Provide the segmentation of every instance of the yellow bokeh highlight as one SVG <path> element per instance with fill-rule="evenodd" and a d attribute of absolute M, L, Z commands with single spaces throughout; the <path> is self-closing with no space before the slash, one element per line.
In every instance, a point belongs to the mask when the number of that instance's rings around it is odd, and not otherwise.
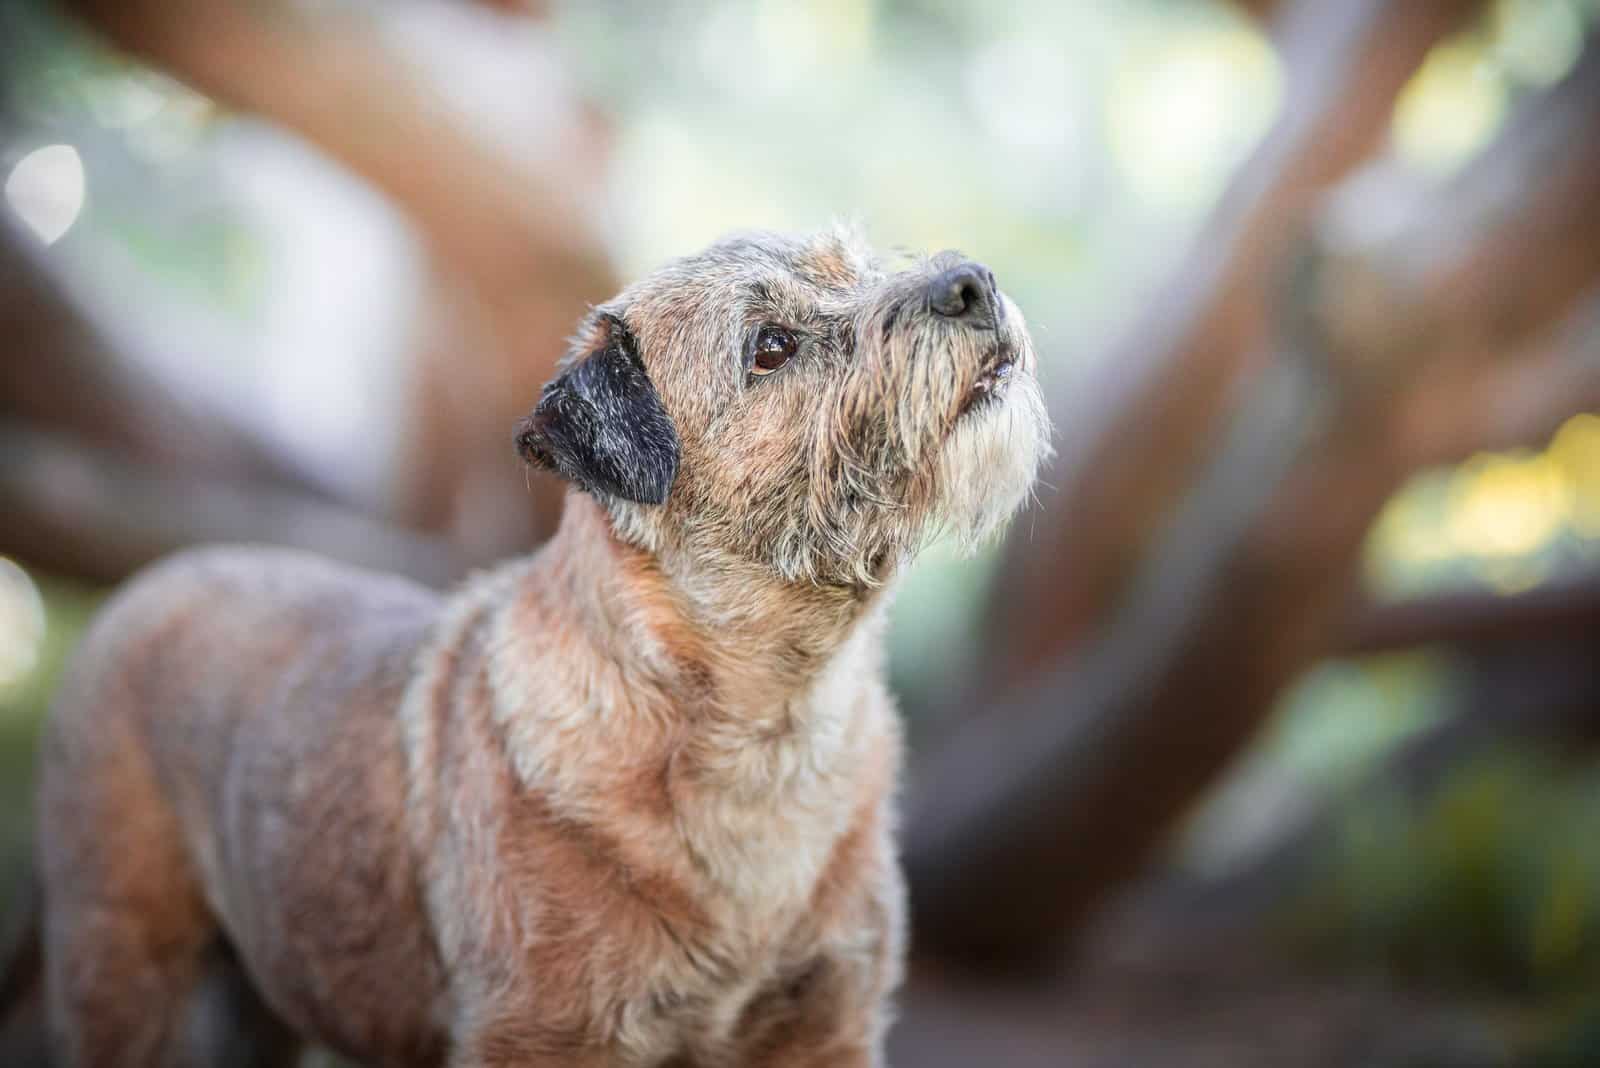
<path fill-rule="evenodd" d="M 1398 97 L 1393 120 L 1392 135 L 1396 152 L 1410 163 L 1438 174 L 1456 169 L 1487 144 L 1504 120 L 1508 107 L 1507 88 L 1492 66 L 1480 38 L 1462 34 L 1436 47 Z"/>
<path fill-rule="evenodd" d="M 1392 561 L 1411 566 L 1424 566 L 1443 562 L 1456 557 L 1457 551 L 1423 501 L 1432 494 L 1425 482 L 1439 483 L 1444 476 L 1432 473 L 1419 476 L 1408 488 L 1394 495 L 1380 512 L 1369 538 L 1369 557 L 1379 562 Z"/>
<path fill-rule="evenodd" d="M 1542 547 L 1559 533 L 1570 517 L 1570 488 L 1557 467 L 1545 454 L 1516 453 L 1503 455 L 1484 454 L 1473 458 L 1455 475 L 1447 523 L 1450 540 L 1461 553 L 1490 557 L 1527 555 Z"/>
<path fill-rule="evenodd" d="M 1367 543 L 1366 570 L 1375 589 L 1394 595 L 1436 586 L 1440 569 L 1466 570 L 1483 585 L 1502 593 L 1520 592 L 1550 579 L 1563 565 L 1563 556 L 1592 553 L 1600 536 L 1600 414 L 1584 413 L 1567 419 L 1544 450 L 1477 455 L 1455 469 L 1440 469 L 1419 474 L 1388 502 L 1374 524 Z"/>
<path fill-rule="evenodd" d="M 1555 435 L 1548 450 L 1551 460 L 1571 489 L 1571 521 L 1575 531 L 1583 537 L 1600 537 L 1600 414 L 1584 413 L 1570 418 Z"/>

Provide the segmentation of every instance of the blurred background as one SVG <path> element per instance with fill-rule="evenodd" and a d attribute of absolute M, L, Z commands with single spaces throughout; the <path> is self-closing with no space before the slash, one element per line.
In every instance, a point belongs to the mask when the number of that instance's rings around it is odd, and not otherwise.
<path fill-rule="evenodd" d="M 1586 1065 L 1600 1063 L 1600 4 L 1593 0 L 958 2 L 954 0 L 686 0 L 679 2 L 17 0 L 0 10 L 0 890 L 9 894 L 28 842 L 32 746 L 66 654 L 105 591 L 146 561 L 195 541 L 252 540 L 295 545 L 443 585 L 550 532 L 562 489 L 522 472 L 509 441 L 585 307 L 652 266 L 738 227 L 809 229 L 850 218 L 885 250 L 958 248 L 988 263 L 1031 320 L 1058 431 L 1056 464 L 1007 541 L 972 562 L 936 546 L 905 581 L 895 610 L 891 665 L 914 745 L 904 833 L 916 947 L 891 1054 L 902 1065 Z M 11 1021 L 0 1050 L 26 1046 L 26 1021 Z"/>

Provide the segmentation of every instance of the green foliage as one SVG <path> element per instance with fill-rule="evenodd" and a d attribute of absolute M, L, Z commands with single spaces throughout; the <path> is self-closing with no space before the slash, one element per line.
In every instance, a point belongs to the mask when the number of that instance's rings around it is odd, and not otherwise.
<path fill-rule="evenodd" d="M 1339 845 L 1294 911 L 1292 929 L 1301 942 L 1323 955 L 1405 977 L 1541 998 L 1600 995 L 1600 851 L 1592 847 L 1593 830 L 1600 822 L 1600 769 L 1564 767 L 1522 752 L 1496 751 L 1468 761 L 1429 796 L 1409 800 L 1389 791 L 1354 799 L 1345 814 Z"/>

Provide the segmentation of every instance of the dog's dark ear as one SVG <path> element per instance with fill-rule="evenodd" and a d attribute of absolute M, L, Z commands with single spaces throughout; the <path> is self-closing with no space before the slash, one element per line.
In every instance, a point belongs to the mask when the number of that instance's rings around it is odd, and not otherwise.
<path fill-rule="evenodd" d="M 606 493 L 638 503 L 660 504 L 665 501 L 678 469 L 680 447 L 676 430 L 638 356 L 632 334 L 620 318 L 604 313 L 595 321 L 591 348 L 544 387 L 536 409 L 519 424 L 516 434 L 517 450 L 528 463 L 549 468 L 591 493 Z"/>

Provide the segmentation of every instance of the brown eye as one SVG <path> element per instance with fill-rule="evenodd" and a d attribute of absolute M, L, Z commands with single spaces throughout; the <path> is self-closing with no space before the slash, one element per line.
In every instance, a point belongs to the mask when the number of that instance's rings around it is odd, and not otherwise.
<path fill-rule="evenodd" d="M 794 356 L 798 348 L 798 340 L 793 333 L 780 327 L 767 326 L 762 328 L 756 338 L 753 351 L 751 373 L 757 376 L 765 376 L 779 369 Z"/>

